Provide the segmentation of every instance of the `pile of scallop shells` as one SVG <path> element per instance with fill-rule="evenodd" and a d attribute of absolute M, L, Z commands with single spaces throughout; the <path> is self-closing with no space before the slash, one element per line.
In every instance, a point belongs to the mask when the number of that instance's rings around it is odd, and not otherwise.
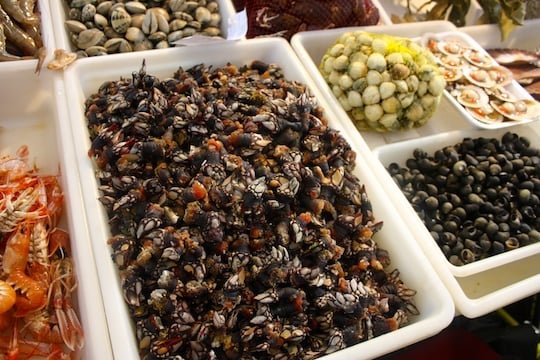
<path fill-rule="evenodd" d="M 180 39 L 198 34 L 214 37 L 221 35 L 221 17 L 219 3 L 213 0 L 198 0 L 126 1 L 116 0 L 112 1 L 96 0 L 67 0 L 68 9 L 65 26 L 70 38 L 80 57 L 103 55 L 114 53 L 121 53 L 170 47 L 172 43 Z"/>
<path fill-rule="evenodd" d="M 513 81 L 513 74 L 506 68 L 501 66 L 484 51 L 471 47 L 459 39 L 451 38 L 440 38 L 430 37 L 427 41 L 427 45 L 437 58 L 448 86 L 448 91 L 465 110 L 476 120 L 485 124 L 495 124 L 507 121 L 519 122 L 534 119 L 540 117 L 540 104 L 535 100 L 519 97 L 510 86 Z"/>

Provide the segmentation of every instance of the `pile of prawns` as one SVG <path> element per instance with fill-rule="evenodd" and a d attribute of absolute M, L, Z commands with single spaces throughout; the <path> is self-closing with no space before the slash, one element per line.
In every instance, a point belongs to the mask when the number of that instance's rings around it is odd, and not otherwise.
<path fill-rule="evenodd" d="M 28 168 L 28 146 L 22 146 L 17 151 L 16 156 L 0 156 L 0 252 L 1 256 L 0 279 L 0 358 L 12 359 L 29 358 L 68 359 L 84 346 L 84 340 L 82 328 L 72 304 L 72 296 L 77 285 L 72 259 L 69 253 L 69 237 L 67 232 L 56 227 L 62 211 L 64 198 L 57 175 L 39 175 L 36 168 Z"/>

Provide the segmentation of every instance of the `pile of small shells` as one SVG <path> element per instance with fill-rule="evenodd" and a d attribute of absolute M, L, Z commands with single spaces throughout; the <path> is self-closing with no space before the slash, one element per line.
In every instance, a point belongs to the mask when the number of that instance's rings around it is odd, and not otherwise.
<path fill-rule="evenodd" d="M 96 172 L 102 195 L 99 200 L 107 210 L 111 235 L 112 258 L 119 269 L 124 297 L 135 325 L 142 359 L 313 359 L 397 329 L 407 323 L 410 315 L 419 314 L 414 302 L 416 291 L 407 287 L 397 269 L 390 270 L 390 254 L 375 242 L 374 236 L 383 225 L 375 218 L 364 186 L 354 174 L 356 155 L 338 131 L 330 127 L 319 106 L 303 84 L 286 80 L 278 65 L 255 61 L 248 65 L 210 68 L 202 64 L 189 69 L 180 68 L 171 76 L 161 80 L 147 73 L 144 66 L 130 78 L 104 82 L 85 102 L 85 113 L 92 145 L 89 151 L 98 168 Z"/>
<path fill-rule="evenodd" d="M 221 35 L 221 16 L 218 2 L 211 0 L 196 0 L 130 1 L 124 2 L 117 0 L 113 1 L 93 0 L 70 0 L 65 25 L 72 43 L 78 51 L 80 57 L 93 56 L 163 48 L 170 47 L 172 43 L 180 39 L 198 34 L 214 37 Z"/>
<path fill-rule="evenodd" d="M 530 140 L 515 133 L 507 132 L 500 137 L 468 137 L 453 145 L 445 146 L 430 153 L 420 148 L 414 150 L 411 157 L 401 164 L 391 162 L 387 169 L 433 237 L 450 263 L 456 266 L 460 266 L 521 247 L 540 242 L 540 150 L 532 146 Z"/>
<path fill-rule="evenodd" d="M 427 41 L 427 45 L 437 58 L 451 94 L 475 120 L 485 124 L 496 124 L 505 121 L 522 121 L 539 118 L 540 114 L 540 105 L 536 100 L 521 98 L 510 86 L 513 80 L 513 75 L 509 70 L 501 66 L 485 52 L 467 45 L 460 40 L 446 37 L 438 38 L 432 37 Z"/>

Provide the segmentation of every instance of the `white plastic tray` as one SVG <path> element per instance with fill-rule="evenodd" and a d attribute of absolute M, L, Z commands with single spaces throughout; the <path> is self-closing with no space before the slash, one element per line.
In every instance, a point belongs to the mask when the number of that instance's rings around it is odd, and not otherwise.
<path fill-rule="evenodd" d="M 87 154 L 90 144 L 83 111 L 85 98 L 96 91 L 103 82 L 131 76 L 131 72 L 139 70 L 143 59 L 145 59 L 147 73 L 162 78 L 170 75 L 180 66 L 187 68 L 203 62 L 207 65 L 222 66 L 228 62 L 240 66 L 256 59 L 281 65 L 287 78 L 307 83 L 325 109 L 329 106 L 323 99 L 287 42 L 282 38 L 269 39 L 259 39 L 188 48 L 176 48 L 104 58 L 90 58 L 85 61 L 77 62 L 65 71 L 66 93 L 70 95 L 69 117 L 72 124 L 72 134 L 79 174 L 84 190 L 83 196 L 99 275 L 103 293 L 112 344 L 115 357 L 119 359 L 137 358 L 138 349 L 132 325 L 123 299 L 117 270 L 110 257 L 111 252 L 107 240 L 110 235 L 106 215 L 98 199 L 99 195 L 94 174 L 95 166 Z M 374 358 L 411 344 L 435 334 L 447 326 L 453 317 L 455 309 L 451 297 L 418 246 L 407 227 L 395 214 L 395 210 L 380 187 L 379 181 L 363 167 L 366 161 L 359 151 L 357 176 L 365 184 L 377 218 L 384 221 L 383 229 L 378 233 L 376 239 L 380 246 L 388 250 L 392 259 L 392 267 L 399 268 L 404 282 L 417 291 L 416 304 L 421 314 L 413 318 L 410 324 L 396 331 L 348 348 L 327 356 L 327 359 Z M 329 123 L 338 129 L 354 147 L 352 140 L 357 134 L 345 131 L 329 113 Z"/>
<path fill-rule="evenodd" d="M 394 162 L 404 166 L 406 160 L 413 157 L 413 151 L 417 148 L 423 149 L 429 154 L 433 154 L 436 150 L 459 143 L 466 137 L 477 138 L 477 137 L 496 138 L 501 138 L 503 134 L 509 131 L 528 138 L 532 144 L 540 144 L 540 138 L 539 134 L 529 127 L 521 126 L 517 126 L 510 129 L 499 129 L 487 131 L 477 130 L 468 130 L 448 132 L 407 141 L 399 142 L 372 149 L 375 156 L 385 168 L 391 163 Z M 449 268 L 452 274 L 457 277 L 466 277 L 499 267 L 503 266 L 506 264 L 519 261 L 524 258 L 540 253 L 540 243 L 536 243 L 492 256 L 460 266 L 456 266 L 448 262 L 440 250 L 436 262 L 442 264 L 446 264 Z M 422 228 L 415 229 L 417 241 L 421 242 L 423 247 L 428 246 L 435 242 L 427 229 L 424 225 Z M 387 188 L 391 192 L 396 191 L 398 194 L 402 192 L 393 181 Z M 409 203 L 407 211 L 414 211 Z M 396 187 L 391 191 L 389 187 Z"/>
<path fill-rule="evenodd" d="M 421 147 L 428 150 L 459 142 L 465 136 L 499 137 L 509 129 L 499 129 L 497 130 L 480 130 L 454 131 L 426 137 L 416 140 L 412 140 L 391 144 L 374 149 L 374 155 L 380 160 L 373 169 L 380 181 L 385 183 L 385 189 L 391 196 L 392 202 L 397 208 L 401 209 L 400 214 L 413 232 L 415 237 L 453 297 L 458 313 L 470 318 L 478 317 L 537 293 L 540 289 L 540 243 L 533 244 L 468 264 L 460 267 L 452 265 L 445 257 L 423 223 L 387 172 L 384 166 L 393 161 L 399 162 L 416 147 Z M 531 129 L 530 125 L 522 125 L 511 128 L 511 131 L 527 136 L 533 145 L 539 143 L 539 128 Z"/>
<path fill-rule="evenodd" d="M 499 26 L 494 24 L 486 25 L 478 25 L 459 28 L 458 30 L 469 35 L 481 46 L 486 49 L 493 48 L 502 48 L 506 47 L 519 49 L 523 49 L 531 51 L 537 51 L 540 44 L 540 40 L 538 36 L 540 29 L 540 19 L 532 19 L 524 22 L 524 26 L 518 26 L 511 32 L 507 38 L 503 40 L 499 31 Z"/>
<path fill-rule="evenodd" d="M 45 51 L 46 56 L 43 65 L 42 69 L 46 67 L 47 62 L 52 58 L 52 54 L 56 45 L 55 41 L 51 11 L 49 7 L 49 1 L 45 0 L 37 0 L 37 6 L 40 13 L 40 21 L 41 37 Z M 38 64 L 38 59 L 29 59 L 27 60 L 19 60 L 3 62 L 0 61 L 0 68 L 6 64 L 13 63 L 19 63 L 23 62 L 32 64 L 34 71 Z M 8 68 L 13 65 L 7 65 Z M 24 65 L 25 67 L 28 65 Z"/>
<path fill-rule="evenodd" d="M 30 154 L 30 162 L 36 164 L 41 174 L 60 175 L 61 185 L 65 197 L 64 210 L 59 226 L 69 232 L 71 240 L 71 247 L 78 284 L 76 291 L 75 305 L 83 327 L 85 340 L 85 347 L 74 355 L 75 359 L 112 359 L 112 353 L 98 279 L 90 241 L 85 220 L 80 183 L 75 163 L 74 152 L 71 143 L 70 128 L 62 82 L 60 77 L 47 71 L 42 72 L 39 76 L 34 73 L 35 61 L 23 61 L 4 63 L 0 65 L 0 80 L 2 84 L 0 88 L 0 154 L 5 155 L 14 155 L 16 150 L 22 145 L 28 145 Z"/>
<path fill-rule="evenodd" d="M 68 6 L 65 0 L 58 0 L 56 1 L 51 1 L 50 5 L 52 16 L 52 26 L 54 30 L 55 41 L 58 48 L 67 50 L 75 53 L 77 50 L 76 46 L 70 41 L 69 34 L 65 26 L 65 22 L 68 18 L 67 17 Z M 232 1 L 228 0 L 215 0 L 219 5 L 220 13 L 222 18 L 221 25 L 222 36 L 227 38 L 229 22 L 235 13 L 235 10 Z M 118 54 L 109 54 L 112 55 L 120 55 Z"/>
<path fill-rule="evenodd" d="M 479 272 L 463 277 L 456 277 L 452 272 L 447 261 L 435 241 L 419 241 L 426 255 L 451 293 L 458 313 L 471 318 L 481 316 L 538 292 L 540 288 L 539 254 L 515 254 L 521 256 L 520 260 L 493 267 L 488 264 Z M 411 141 L 441 134 L 473 130 L 472 126 L 447 99 L 443 98 L 432 119 L 423 127 L 407 131 L 384 134 L 366 131 L 361 131 L 357 147 L 363 151 L 377 178 L 387 191 L 398 212 L 413 232 L 424 231 L 425 227 L 401 192 L 396 193 L 393 181 L 379 160 L 373 153 L 373 149 L 394 143 Z M 308 71 L 321 90 L 344 127 L 351 133 L 358 132 L 335 98 L 319 72 L 318 67 L 323 54 L 335 38 L 348 29 L 339 29 L 334 31 L 298 33 L 292 38 L 291 44 Z M 500 43 L 500 33 L 495 25 L 488 25 L 460 28 L 460 31 L 467 32 L 483 47 L 498 47 L 506 44 L 533 50 L 537 45 L 537 34 L 540 27 L 540 22 L 532 21 L 512 34 L 504 44 Z M 457 31 L 456 27 L 446 22 L 429 22 L 422 23 L 400 24 L 365 29 L 370 31 L 415 38 L 429 32 Z M 523 125 L 526 132 L 533 129 L 537 134 L 539 127 L 538 122 Z M 486 132 L 486 137 L 492 130 L 477 130 Z"/>
<path fill-rule="evenodd" d="M 500 122 L 488 123 L 479 121 L 472 116 L 456 99 L 449 91 L 445 91 L 444 94 L 447 100 L 457 108 L 462 117 L 466 118 L 473 126 L 484 129 L 494 129 L 505 128 L 538 120 L 540 115 L 537 110 L 537 115 L 517 120 L 507 120 Z M 455 41 L 465 47 L 476 50 L 491 58 L 487 52 L 470 36 L 464 32 L 454 32 L 425 33 L 418 41 L 425 47 L 430 39 L 434 39 L 438 41 Z M 516 81 L 512 80 L 509 84 L 504 86 L 507 91 L 518 99 L 523 99 L 534 100 L 532 96 Z"/>

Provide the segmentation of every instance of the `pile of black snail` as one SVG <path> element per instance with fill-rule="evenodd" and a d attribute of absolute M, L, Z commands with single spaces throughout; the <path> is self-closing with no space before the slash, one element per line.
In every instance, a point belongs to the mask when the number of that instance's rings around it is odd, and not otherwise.
<path fill-rule="evenodd" d="M 449 261 L 458 266 L 540 241 L 540 151 L 530 146 L 528 138 L 507 131 L 501 138 L 465 138 L 457 144 L 440 149 L 430 154 L 419 148 L 414 150 L 413 157 L 407 160 L 404 166 L 394 163 L 390 164 L 387 169 L 425 224 Z"/>
<path fill-rule="evenodd" d="M 89 153 L 96 161 L 102 203 L 107 209 L 111 234 L 112 257 L 120 272 L 124 297 L 134 322 L 142 358 L 205 358 L 312 359 L 396 329 L 408 322 L 409 316 L 419 314 L 413 303 L 415 292 L 404 284 L 397 269 L 390 270 L 390 254 L 378 246 L 372 236 L 382 228 L 382 222 L 376 221 L 364 186 L 354 174 L 356 155 L 344 138 L 328 125 L 321 109 L 303 84 L 286 80 L 278 65 L 257 61 L 241 67 L 229 65 L 213 68 L 202 64 L 186 70 L 181 67 L 169 78 L 161 80 L 146 73 L 144 66 L 130 78 L 104 82 L 86 101 L 85 112 L 92 144 Z"/>

